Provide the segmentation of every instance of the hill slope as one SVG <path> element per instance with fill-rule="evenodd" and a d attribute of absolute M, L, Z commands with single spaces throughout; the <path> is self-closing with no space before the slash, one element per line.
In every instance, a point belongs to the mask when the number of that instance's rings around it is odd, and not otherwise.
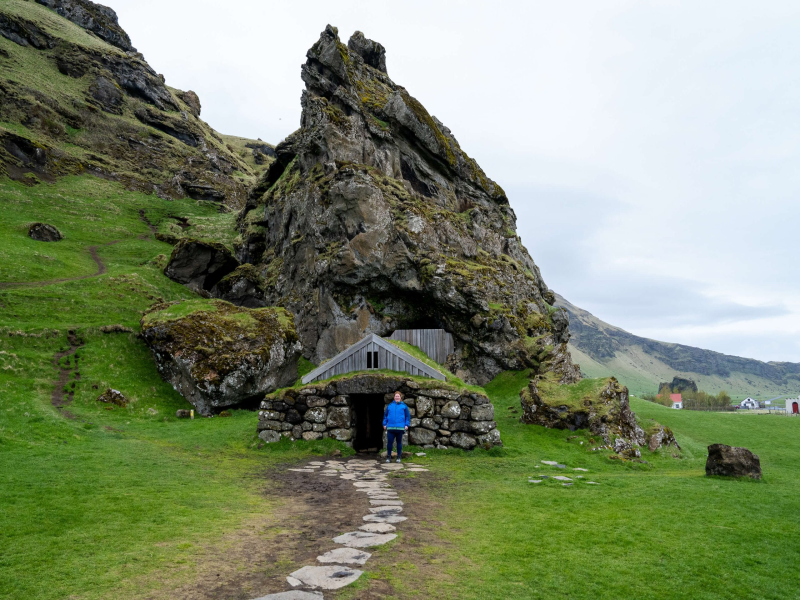
<path fill-rule="evenodd" d="M 583 373 L 591 378 L 613 374 L 627 385 L 633 393 L 657 392 L 659 382 L 670 381 L 675 375 L 694 379 L 700 388 L 712 393 L 727 389 L 734 397 L 751 395 L 770 398 L 778 395 L 795 394 L 800 390 L 800 364 L 762 361 L 734 356 L 684 345 L 662 342 L 637 336 L 605 322 L 557 295 L 557 305 L 566 309 L 569 314 L 571 338 L 569 346 L 574 361 L 580 365 Z"/>

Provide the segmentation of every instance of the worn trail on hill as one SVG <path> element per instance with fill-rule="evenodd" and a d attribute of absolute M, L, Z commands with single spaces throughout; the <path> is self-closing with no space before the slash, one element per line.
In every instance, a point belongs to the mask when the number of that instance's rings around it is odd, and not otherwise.
<path fill-rule="evenodd" d="M 18 287 L 37 287 L 86 279 L 96 277 L 106 273 L 107 269 L 97 252 L 99 245 L 94 245 L 87 248 L 91 257 L 97 265 L 97 273 L 69 278 L 63 278 L 33 282 L 4 282 L 0 283 L 0 289 L 4 289 Z M 118 243 L 122 240 L 115 240 L 102 245 L 107 247 Z"/>
<path fill-rule="evenodd" d="M 54 364 L 59 371 L 58 377 L 54 383 L 54 388 L 51 397 L 51 404 L 57 408 L 62 408 L 68 405 L 72 402 L 74 395 L 74 388 L 65 393 L 65 388 L 70 378 L 70 374 L 74 371 L 76 375 L 76 380 L 81 378 L 78 368 L 78 362 L 79 356 L 76 352 L 85 344 L 72 332 L 68 332 L 68 340 L 70 344 L 70 349 L 55 354 L 54 359 Z M 61 365 L 61 359 L 68 356 L 74 356 L 74 367 L 65 367 Z"/>

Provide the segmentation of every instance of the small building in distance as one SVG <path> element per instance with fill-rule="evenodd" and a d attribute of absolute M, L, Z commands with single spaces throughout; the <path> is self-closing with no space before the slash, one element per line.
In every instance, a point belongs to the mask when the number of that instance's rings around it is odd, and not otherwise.
<path fill-rule="evenodd" d="M 682 395 L 679 393 L 670 394 L 670 399 L 672 403 L 672 409 L 682 409 L 683 407 Z"/>
<path fill-rule="evenodd" d="M 751 397 L 748 397 L 740 403 L 739 407 L 743 409 L 759 409 L 759 402 Z"/>
<path fill-rule="evenodd" d="M 800 414 L 800 396 L 795 398 L 786 398 L 786 415 L 796 415 Z"/>

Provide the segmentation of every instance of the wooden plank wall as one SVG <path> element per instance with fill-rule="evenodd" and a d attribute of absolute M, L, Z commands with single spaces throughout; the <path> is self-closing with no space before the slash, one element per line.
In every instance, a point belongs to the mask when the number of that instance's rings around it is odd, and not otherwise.
<path fill-rule="evenodd" d="M 389 339 L 401 341 L 411 344 L 418 347 L 430 358 L 438 363 L 445 364 L 448 355 L 454 352 L 454 342 L 452 334 L 442 329 L 412 329 L 410 330 L 397 330 L 391 335 Z"/>

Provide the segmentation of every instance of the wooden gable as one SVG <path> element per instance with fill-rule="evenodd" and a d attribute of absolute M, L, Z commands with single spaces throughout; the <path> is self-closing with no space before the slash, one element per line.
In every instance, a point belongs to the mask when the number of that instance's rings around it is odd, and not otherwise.
<path fill-rule="evenodd" d="M 445 381 L 445 375 L 375 334 L 370 334 L 310 372 L 301 379 L 303 384 L 325 379 L 338 375 L 351 372 L 374 369 L 387 369 L 435 379 Z"/>

